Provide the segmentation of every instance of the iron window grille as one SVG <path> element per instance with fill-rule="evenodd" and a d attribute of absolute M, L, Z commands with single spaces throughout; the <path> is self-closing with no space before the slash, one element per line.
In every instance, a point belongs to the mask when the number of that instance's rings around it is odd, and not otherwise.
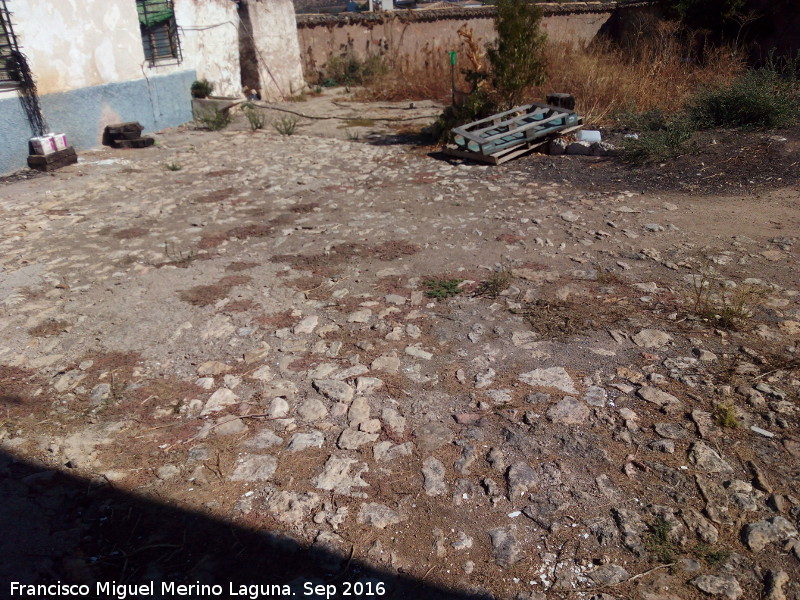
<path fill-rule="evenodd" d="M 182 56 L 177 26 L 174 13 L 174 3 L 170 0 L 136 0 L 143 46 L 146 60 L 153 66 L 167 64 L 177 64 L 182 62 Z"/>
<path fill-rule="evenodd" d="M 6 0 L 0 0 L 0 90 L 5 89 L 13 89 L 19 87 L 23 79 L 18 60 L 19 53 L 19 49 L 12 25 L 11 20 L 11 14 L 6 5 Z"/>

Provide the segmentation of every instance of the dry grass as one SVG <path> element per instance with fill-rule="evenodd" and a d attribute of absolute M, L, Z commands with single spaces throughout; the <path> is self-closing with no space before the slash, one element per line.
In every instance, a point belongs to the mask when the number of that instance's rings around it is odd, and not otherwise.
<path fill-rule="evenodd" d="M 240 275 L 224 276 L 219 282 L 209 285 L 201 285 L 185 290 L 180 291 L 178 295 L 183 301 L 196 306 L 204 306 L 213 304 L 229 295 L 233 287 L 244 285 L 252 281 L 252 277 Z"/>
<path fill-rule="evenodd" d="M 543 85 L 531 89 L 529 95 L 532 100 L 543 100 L 548 92 L 558 91 L 573 94 L 578 102 L 578 110 L 589 124 L 606 121 L 615 114 L 658 110 L 670 113 L 682 108 L 686 99 L 699 88 L 718 86 L 732 81 L 744 71 L 744 62 L 741 54 L 728 47 L 696 49 L 686 42 L 687 35 L 673 23 L 661 23 L 655 31 L 641 37 L 623 48 L 608 41 L 597 40 L 588 47 L 566 42 L 548 42 L 546 46 L 547 64 L 547 78 Z M 433 99 L 449 103 L 451 91 L 450 63 L 446 53 L 426 47 L 422 52 L 422 65 L 416 58 L 398 57 L 386 59 L 392 67 L 388 73 L 368 86 L 361 94 L 362 99 L 379 100 L 408 100 Z M 476 70 L 486 61 L 482 48 L 486 41 L 474 38 L 468 29 L 461 32 L 461 44 L 458 49 L 456 89 L 463 93 L 470 88 L 460 70 L 466 68 Z"/>
<path fill-rule="evenodd" d="M 546 83 L 531 92 L 531 98 L 544 98 L 548 92 L 557 90 L 573 94 L 577 100 L 577 108 L 589 123 L 602 122 L 614 114 L 657 110 L 670 113 L 680 110 L 689 96 L 700 88 L 717 86 L 730 82 L 743 72 L 744 64 L 740 55 L 728 48 L 711 49 L 706 52 L 702 64 L 688 56 L 676 30 L 667 23 L 659 27 L 659 34 L 638 45 L 635 50 L 626 51 L 608 42 L 597 42 L 587 49 L 567 43 L 547 44 L 548 72 Z"/>
<path fill-rule="evenodd" d="M 70 324 L 69 322 L 60 320 L 48 320 L 28 330 L 29 335 L 36 337 L 50 337 L 59 335 L 65 332 L 69 328 Z"/>
<path fill-rule="evenodd" d="M 391 61 L 392 67 L 386 75 L 377 79 L 357 93 L 357 99 L 367 101 L 392 101 L 429 99 L 448 103 L 451 95 L 451 79 L 449 59 L 443 52 L 435 51 L 427 46 L 422 50 L 423 64 L 419 66 L 416 58 L 403 57 Z M 467 87 L 462 75 L 457 74 L 456 83 L 457 89 L 462 90 Z M 461 57 L 457 60 L 461 63 Z"/>
<path fill-rule="evenodd" d="M 418 55 L 385 58 L 391 68 L 381 77 L 370 83 L 360 94 L 360 98 L 367 100 L 379 100 L 390 101 L 431 99 L 447 103 L 451 101 L 452 87 L 452 78 L 449 54 L 440 48 L 433 48 L 427 43 Z M 464 24 L 457 32 L 461 41 L 457 50 L 457 65 L 455 71 L 455 89 L 459 95 L 465 94 L 470 88 L 462 69 L 468 69 L 476 71 L 485 68 L 485 41 L 481 38 L 476 38 L 472 29 Z M 422 65 L 418 56 L 422 57 Z"/>
<path fill-rule="evenodd" d="M 723 278 L 704 259 L 700 261 L 700 273 L 693 275 L 691 289 L 686 295 L 687 304 L 692 312 L 706 322 L 716 327 L 733 330 L 745 330 L 753 326 L 752 320 L 758 308 L 768 297 L 768 291 L 762 287 L 744 284 L 729 286 Z"/>

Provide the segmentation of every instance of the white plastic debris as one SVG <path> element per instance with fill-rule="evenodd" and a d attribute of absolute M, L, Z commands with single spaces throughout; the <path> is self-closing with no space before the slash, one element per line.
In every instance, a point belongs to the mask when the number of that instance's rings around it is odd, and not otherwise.
<path fill-rule="evenodd" d="M 601 142 L 601 135 L 599 131 L 595 130 L 581 130 L 576 133 L 576 137 L 577 141 L 585 141 L 590 143 Z"/>

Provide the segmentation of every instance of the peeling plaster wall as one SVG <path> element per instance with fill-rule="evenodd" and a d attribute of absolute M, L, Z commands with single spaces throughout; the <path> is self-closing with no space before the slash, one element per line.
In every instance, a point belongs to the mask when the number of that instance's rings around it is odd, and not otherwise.
<path fill-rule="evenodd" d="M 277 100 L 297 94 L 305 88 L 300 57 L 300 50 L 294 6 L 291 0 L 241 0 L 245 3 L 256 51 L 262 99 L 267 100 Z"/>
<path fill-rule="evenodd" d="M 229 0 L 175 0 L 176 21 L 180 29 L 183 60 L 181 64 L 150 67 L 145 60 L 135 0 L 10 0 L 8 4 L 13 13 L 14 28 L 23 51 L 27 55 L 41 95 L 93 86 L 195 70 L 200 78 L 204 77 L 215 83 L 215 94 L 237 96 L 241 95 L 238 43 L 238 16 L 236 3 Z"/>
<path fill-rule="evenodd" d="M 132 0 L 10 0 L 7 5 L 13 14 L 12 20 L 18 40 L 35 76 L 39 93 L 43 95 L 98 85 L 143 78 L 141 66 L 144 61 L 144 53 L 139 32 L 136 5 Z"/>

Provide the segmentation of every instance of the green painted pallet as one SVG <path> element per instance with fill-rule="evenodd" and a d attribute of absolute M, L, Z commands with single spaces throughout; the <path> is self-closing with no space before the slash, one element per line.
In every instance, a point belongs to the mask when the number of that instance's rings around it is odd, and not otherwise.
<path fill-rule="evenodd" d="M 531 103 L 452 129 L 456 146 L 453 150 L 457 155 L 493 164 L 499 164 L 537 147 L 555 136 L 574 131 L 582 126 L 582 120 L 574 111 L 539 103 Z"/>

